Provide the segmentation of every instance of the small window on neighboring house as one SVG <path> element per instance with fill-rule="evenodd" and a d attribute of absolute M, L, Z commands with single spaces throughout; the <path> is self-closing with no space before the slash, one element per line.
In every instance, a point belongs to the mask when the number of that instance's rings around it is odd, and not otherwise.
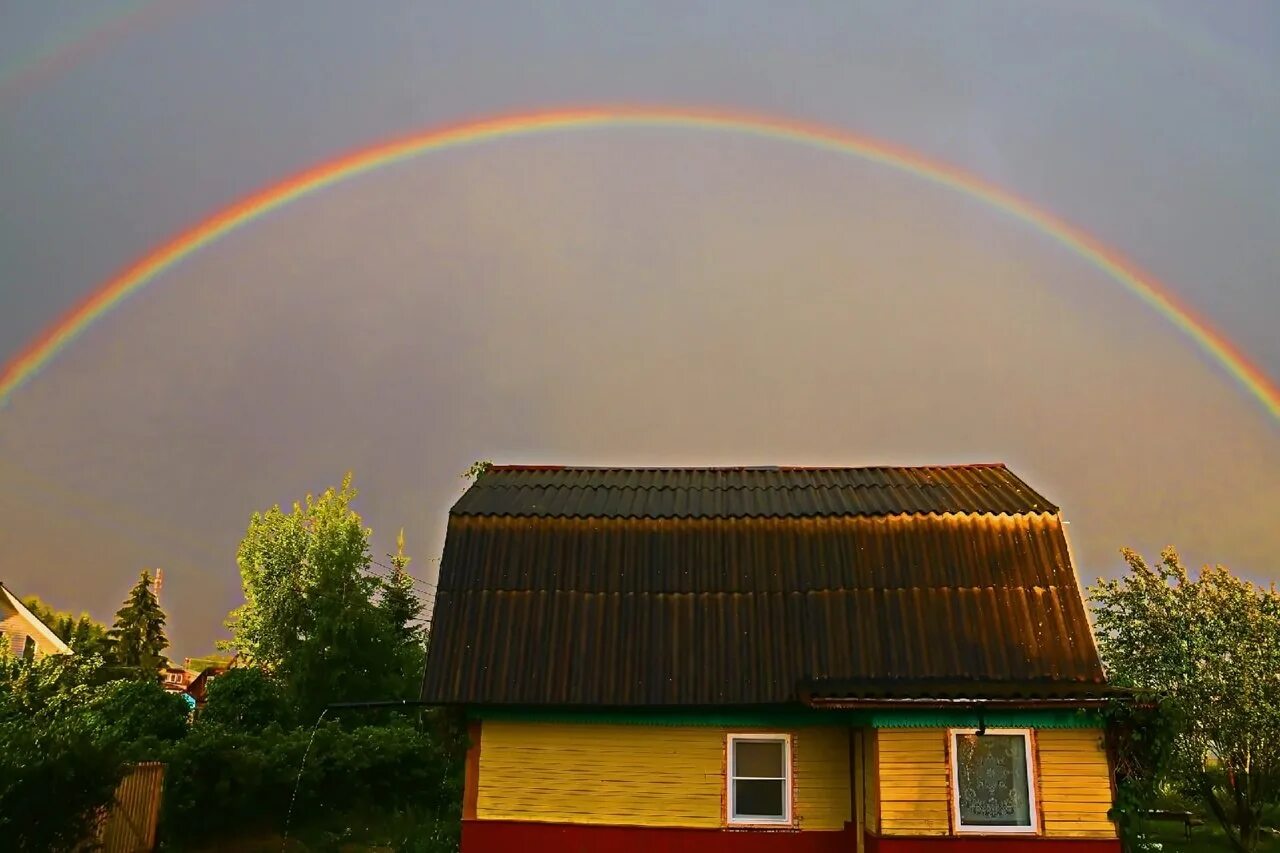
<path fill-rule="evenodd" d="M 761 734 L 730 734 L 727 742 L 728 758 L 728 823 L 733 824 L 789 824 L 791 820 L 791 794 L 790 739 L 789 735 Z"/>
<path fill-rule="evenodd" d="M 951 748 L 954 819 L 957 832 L 988 833 L 1035 833 L 1036 816 L 1029 730 L 990 729 L 980 734 L 973 730 L 953 730 Z"/>
<path fill-rule="evenodd" d="M 26 635 L 24 642 L 22 655 L 23 659 L 29 661 L 34 659 L 36 651 L 35 640 L 31 637 Z"/>

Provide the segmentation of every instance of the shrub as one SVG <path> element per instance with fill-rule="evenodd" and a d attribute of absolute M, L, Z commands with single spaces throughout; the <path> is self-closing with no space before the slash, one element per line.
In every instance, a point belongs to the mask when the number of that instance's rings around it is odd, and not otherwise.
<path fill-rule="evenodd" d="M 272 724 L 288 727 L 293 721 L 293 714 L 279 683 L 260 669 L 251 667 L 231 670 L 213 679 L 209 684 L 206 705 L 200 712 L 201 724 L 218 724 L 232 731 L 259 732 Z"/>
<path fill-rule="evenodd" d="M 11 721 L 0 723 L 0 837 L 5 839 L 6 849 L 21 851 L 53 851 L 69 849 L 89 834 L 98 810 L 109 802 L 125 768 L 116 746 L 96 739 L 88 729 L 33 719 L 22 723 Z"/>
<path fill-rule="evenodd" d="M 104 689 L 94 683 L 99 662 L 91 657 L 51 656 L 35 660 L 23 660 L 0 654 L 0 832 L 7 849 L 41 851 L 68 849 L 87 835 L 100 808 L 107 804 L 125 769 L 118 742 L 101 736 L 100 727 L 90 709 Z"/>
<path fill-rule="evenodd" d="M 166 757 L 168 767 L 162 831 L 166 840 L 175 843 L 259 832 L 283 832 L 293 802 L 291 834 L 296 835 L 308 828 L 346 824 L 408 812 L 429 815 L 449 815 L 458 801 L 458 766 L 430 735 L 407 723 L 346 729 L 331 721 L 310 729 L 285 730 L 274 725 L 257 732 L 235 731 L 202 719 L 185 740 L 174 744 Z"/>
<path fill-rule="evenodd" d="M 92 715 L 102 736 L 122 744 L 129 744 L 148 738 L 169 741 L 180 739 L 187 734 L 190 713 L 188 704 L 180 694 L 168 692 L 155 680 L 139 681 L 113 681 L 104 686 L 96 699 L 90 703 L 88 710 Z"/>

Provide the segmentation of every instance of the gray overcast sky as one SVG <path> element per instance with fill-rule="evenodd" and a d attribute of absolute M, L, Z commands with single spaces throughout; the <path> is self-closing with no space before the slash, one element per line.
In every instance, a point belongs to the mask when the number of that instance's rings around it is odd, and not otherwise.
<path fill-rule="evenodd" d="M 1023 223 L 964 197 L 860 161 L 776 141 L 667 129 L 569 133 L 438 153 L 371 173 L 279 211 L 192 256 L 98 323 L 0 410 L 0 580 L 59 605 L 110 617 L 140 567 L 162 565 L 175 654 L 207 651 L 240 593 L 233 552 L 251 511 L 325 487 L 353 468 L 380 554 L 404 525 L 418 575 L 433 579 L 446 513 L 472 460 L 623 464 L 868 464 L 1003 460 L 1064 507 L 1083 578 L 1116 572 L 1122 543 L 1149 551 L 1176 542 L 1191 562 L 1222 561 L 1257 579 L 1280 579 L 1280 427 L 1163 319 L 1103 275 Z M 1280 371 L 1280 8 L 1269 2 L 1141 2 L 1135 0 L 771 3 L 205 2 L 101 3 L 119 14 L 85 14 L 85 3 L 0 1 L 0 355 L 5 361 L 124 264 L 227 203 L 302 167 L 397 134 L 506 111 L 591 103 L 641 103 L 745 109 L 862 132 L 964 168 L 1076 224 L 1146 268 L 1275 378 Z"/>

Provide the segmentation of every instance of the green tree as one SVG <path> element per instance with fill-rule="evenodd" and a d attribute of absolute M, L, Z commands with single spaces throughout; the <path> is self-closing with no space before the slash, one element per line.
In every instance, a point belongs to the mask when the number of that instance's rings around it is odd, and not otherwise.
<path fill-rule="evenodd" d="M 78 654 L 103 655 L 108 654 L 109 646 L 106 626 L 92 618 L 87 612 L 83 612 L 77 617 L 68 612 L 58 611 L 44 602 L 37 596 L 32 595 L 22 599 L 25 606 Z"/>
<path fill-rule="evenodd" d="M 99 809 L 107 804 L 125 768 L 119 742 L 102 736 L 102 719 L 92 711 L 105 690 L 98 682 L 101 659 L 88 655 L 51 655 L 28 661 L 0 652 L 0 834 L 5 848 L 21 851 L 67 850 L 87 836 Z"/>
<path fill-rule="evenodd" d="M 405 698 L 415 690 L 424 662 L 424 632 L 420 625 L 422 605 L 414 590 L 414 581 L 407 571 L 411 558 L 406 555 L 404 549 L 404 534 L 402 528 L 397 538 L 397 553 L 389 556 L 392 568 L 391 573 L 382 588 L 379 606 L 387 621 L 391 639 L 392 653 L 396 658 L 399 670 L 404 676 L 397 695 Z"/>
<path fill-rule="evenodd" d="M 115 621 L 108 634 L 111 645 L 111 660 L 115 665 L 135 671 L 140 677 L 156 677 L 159 670 L 168 661 L 162 653 L 168 644 L 164 631 L 166 617 L 155 596 L 149 572 L 144 568 L 121 609 L 117 611 Z"/>
<path fill-rule="evenodd" d="M 382 584 L 369 574 L 369 531 L 351 505 L 357 494 L 348 473 L 339 489 L 330 488 L 318 497 L 309 496 L 286 513 L 277 506 L 253 515 L 237 556 L 246 603 L 231 614 L 228 624 L 233 636 L 229 644 L 248 660 L 280 678 L 304 719 L 317 714 L 329 702 L 384 698 L 399 689 L 399 678 L 387 615 L 374 603 Z"/>
<path fill-rule="evenodd" d="M 199 720 L 202 725 L 219 725 L 235 731 L 258 732 L 272 724 L 288 726 L 294 722 L 286 697 L 278 681 L 258 667 L 233 668 L 210 682 L 205 706 L 200 711 Z"/>
<path fill-rule="evenodd" d="M 104 685 L 86 708 L 93 716 L 95 726 L 102 739 L 126 745 L 148 740 L 173 741 L 186 736 L 190 717 L 189 706 L 180 693 L 167 691 L 156 680 L 116 680 Z"/>
<path fill-rule="evenodd" d="M 1235 577 L 1224 566 L 1206 567 L 1193 579 L 1173 548 L 1166 548 L 1159 564 L 1150 567 L 1139 554 L 1127 549 L 1122 552 L 1130 571 L 1118 580 L 1101 581 L 1090 589 L 1099 645 L 1114 684 L 1158 692 L 1176 727 L 1172 741 L 1171 780 L 1187 793 L 1200 799 L 1223 827 L 1234 850 L 1251 851 L 1257 847 L 1263 807 L 1280 802 L 1280 595 Z"/>

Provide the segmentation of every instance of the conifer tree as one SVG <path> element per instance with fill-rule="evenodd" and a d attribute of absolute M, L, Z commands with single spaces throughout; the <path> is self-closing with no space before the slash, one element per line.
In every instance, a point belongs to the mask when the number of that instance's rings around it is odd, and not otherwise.
<path fill-rule="evenodd" d="M 406 570 L 411 560 L 404 552 L 404 533 L 402 528 L 397 539 L 397 553 L 390 556 L 392 570 L 382 589 L 379 605 L 387 621 L 391 636 L 393 651 L 405 676 L 405 685 L 412 685 L 423 664 L 423 633 L 418 624 L 423 606 L 415 593 L 413 579 Z"/>
<path fill-rule="evenodd" d="M 154 594 L 151 575 L 144 568 L 121 609 L 117 611 L 115 621 L 108 634 L 111 645 L 111 658 L 114 665 L 136 670 L 141 676 L 155 676 L 166 661 L 162 651 L 169 645 L 164 632 L 166 618 Z"/>

